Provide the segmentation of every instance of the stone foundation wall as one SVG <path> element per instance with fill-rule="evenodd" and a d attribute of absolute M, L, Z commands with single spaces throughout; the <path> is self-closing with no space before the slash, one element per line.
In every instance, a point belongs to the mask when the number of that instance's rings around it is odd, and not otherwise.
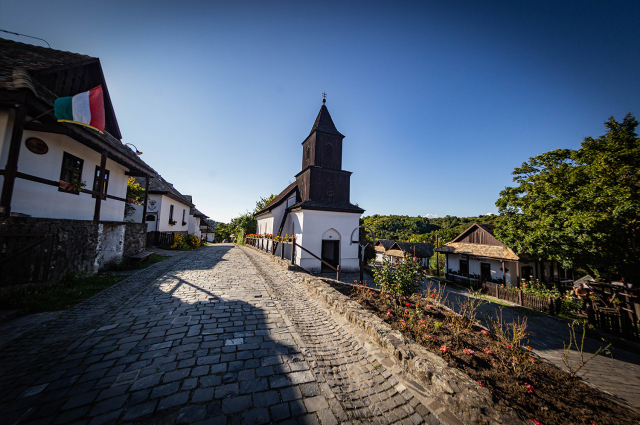
<path fill-rule="evenodd" d="M 0 234 L 27 235 L 53 235 L 48 277 L 48 283 L 55 284 L 68 273 L 75 272 L 93 274 L 118 264 L 129 256 L 143 251 L 146 239 L 146 225 L 139 223 L 104 222 L 96 223 L 91 221 L 14 217 L 0 219 Z M 7 263 L 0 266 L 4 279 L 0 277 L 1 291 L 20 289 L 24 284 L 26 273 L 19 273 L 36 267 L 36 262 L 43 261 L 43 266 L 46 262 L 43 255 L 36 260 L 28 252 L 18 255 Z M 0 259 L 16 251 L 11 245 L 12 238 L 8 238 L 6 252 L 0 252 Z M 48 250 L 48 241 L 39 248 Z"/>

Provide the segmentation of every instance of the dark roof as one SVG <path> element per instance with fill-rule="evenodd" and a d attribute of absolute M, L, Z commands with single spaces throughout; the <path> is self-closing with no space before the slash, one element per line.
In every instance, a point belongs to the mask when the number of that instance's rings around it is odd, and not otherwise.
<path fill-rule="evenodd" d="M 84 92 L 101 85 L 104 93 L 105 119 L 106 130 L 118 139 L 122 138 L 99 59 L 90 56 L 17 42 L 0 38 L 0 56 L 2 60 L 0 64 L 0 88 L 8 90 L 28 89 L 41 99 L 52 104 L 57 97 L 73 96 L 78 93 Z"/>
<path fill-rule="evenodd" d="M 87 139 L 87 135 L 97 138 L 118 153 L 112 159 L 131 169 L 138 169 L 146 173 L 156 172 L 120 141 L 121 136 L 106 85 L 99 59 L 90 56 L 31 45 L 0 38 L 0 90 L 19 92 L 29 91 L 50 109 L 58 97 L 74 95 L 102 84 L 104 93 L 106 126 L 105 131 L 101 133 L 88 127 L 56 122 L 50 114 L 38 120 L 43 123 L 48 120 L 58 126 L 66 129 L 66 134 L 71 138 L 83 140 Z M 66 84 L 71 80 L 74 84 Z"/>
<path fill-rule="evenodd" d="M 327 201 L 315 200 L 309 200 L 300 202 L 290 207 L 292 210 L 299 209 L 320 210 L 342 212 L 349 212 L 358 213 L 362 214 L 365 210 L 348 202 L 344 202 L 340 203 Z"/>
<path fill-rule="evenodd" d="M 310 134 L 317 130 L 322 131 L 328 133 L 339 135 L 344 137 L 337 129 L 334 124 L 327 108 L 323 103 L 314 124 L 311 130 Z"/>
<path fill-rule="evenodd" d="M 197 209 L 198 208 L 192 207 L 190 209 L 190 215 L 195 216 L 193 217 L 207 218 L 209 217 L 204 214 Z"/>
<path fill-rule="evenodd" d="M 292 183 L 288 186 L 265 207 L 252 215 L 256 216 L 262 214 L 266 212 L 270 211 L 279 205 L 288 198 L 291 194 L 297 190 L 297 181 Z"/>
<path fill-rule="evenodd" d="M 429 258 L 433 256 L 434 252 L 434 244 L 428 243 L 422 243 L 400 242 L 395 242 L 389 251 L 398 250 L 411 255 L 414 255 L 419 258 Z"/>
<path fill-rule="evenodd" d="M 385 250 L 388 250 L 396 242 L 393 240 L 377 240 L 376 242 L 376 246 L 380 245 L 384 247 Z"/>
<path fill-rule="evenodd" d="M 188 198 L 183 195 L 169 183 L 159 175 L 149 177 L 149 194 L 160 194 L 165 195 L 181 203 L 190 207 L 194 207 L 193 203 L 190 200 L 191 196 L 188 195 Z M 145 182 L 145 178 L 141 177 L 136 177 L 136 182 L 144 188 Z"/>

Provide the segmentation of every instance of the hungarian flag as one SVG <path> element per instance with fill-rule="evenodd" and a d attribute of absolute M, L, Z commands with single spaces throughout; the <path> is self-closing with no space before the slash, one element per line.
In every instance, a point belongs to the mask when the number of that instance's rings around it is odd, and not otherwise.
<path fill-rule="evenodd" d="M 54 113 L 59 122 L 69 122 L 87 126 L 103 132 L 105 127 L 105 113 L 102 87 L 98 86 L 88 91 L 80 93 L 73 96 L 57 98 L 54 105 Z"/>

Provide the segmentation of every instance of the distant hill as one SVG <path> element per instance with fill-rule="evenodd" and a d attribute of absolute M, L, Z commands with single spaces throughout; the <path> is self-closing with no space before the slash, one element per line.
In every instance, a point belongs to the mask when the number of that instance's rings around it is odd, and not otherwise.
<path fill-rule="evenodd" d="M 495 215 L 486 215 L 474 217 L 463 217 L 447 216 L 440 218 L 412 217 L 408 216 L 388 215 L 373 215 L 361 218 L 360 223 L 370 227 L 374 230 L 377 239 L 390 239 L 398 241 L 426 242 L 435 243 L 436 233 L 440 238 L 440 245 L 447 243 L 475 222 L 496 225 L 500 217 Z"/>

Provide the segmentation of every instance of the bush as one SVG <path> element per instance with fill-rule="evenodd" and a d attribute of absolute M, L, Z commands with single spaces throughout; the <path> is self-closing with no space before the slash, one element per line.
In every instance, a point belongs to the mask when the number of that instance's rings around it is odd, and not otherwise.
<path fill-rule="evenodd" d="M 393 266 L 386 257 L 381 266 L 373 266 L 374 280 L 378 287 L 385 292 L 397 294 L 401 294 L 406 296 L 414 294 L 421 285 L 422 276 L 420 260 L 415 257 L 405 255 L 404 259 Z"/>
<path fill-rule="evenodd" d="M 186 243 L 190 248 L 191 249 L 197 249 L 202 245 L 202 241 L 196 236 L 193 234 L 189 234 L 186 239 Z"/>

